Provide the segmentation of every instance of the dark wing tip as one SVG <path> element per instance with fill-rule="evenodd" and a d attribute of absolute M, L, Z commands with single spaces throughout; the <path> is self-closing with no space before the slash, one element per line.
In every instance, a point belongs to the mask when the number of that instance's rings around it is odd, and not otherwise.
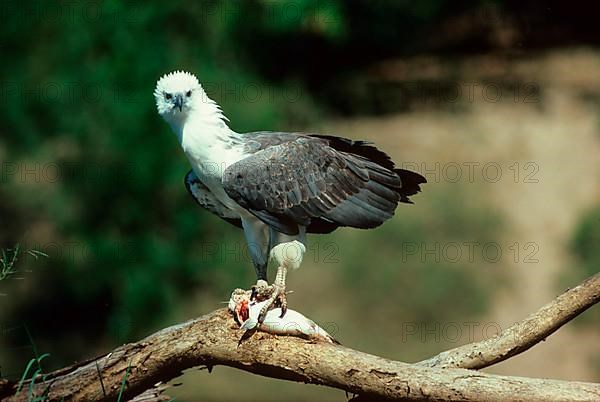
<path fill-rule="evenodd" d="M 427 179 L 418 173 L 411 171 L 403 169 L 395 169 L 394 172 L 401 178 L 402 186 L 399 191 L 400 197 L 400 202 L 412 204 L 413 203 L 408 197 L 416 194 L 421 191 L 420 183 L 421 184 L 427 183 Z"/>

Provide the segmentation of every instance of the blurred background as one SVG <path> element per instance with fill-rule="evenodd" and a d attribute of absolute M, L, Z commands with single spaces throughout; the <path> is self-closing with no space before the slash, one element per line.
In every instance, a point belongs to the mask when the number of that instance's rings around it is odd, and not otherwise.
<path fill-rule="evenodd" d="M 281 0 L 166 2 L 127 1 L 2 1 L 0 33 L 0 246 L 4 251 L 0 288 L 0 377 L 19 379 L 31 358 L 48 353 L 41 366 L 46 371 L 91 357 L 170 325 L 218 309 L 234 287 L 249 287 L 256 280 L 241 231 L 200 209 L 185 191 L 182 178 L 190 167 L 169 128 L 156 114 L 152 92 L 158 77 L 177 68 L 196 73 L 210 97 L 219 103 L 236 131 L 270 130 L 318 132 L 373 141 L 403 167 L 421 172 L 429 181 L 412 205 L 401 205 L 392 221 L 373 231 L 340 230 L 329 236 L 312 236 L 302 269 L 288 276 L 290 306 L 313 318 L 346 346 L 410 363 L 459 345 L 491 337 L 599 269 L 600 258 L 600 30 L 587 2 L 454 1 Z M 486 370 L 495 373 L 589 381 L 600 381 L 600 310 L 597 306 L 527 353 Z M 345 400 L 341 391 L 259 377 L 221 366 L 212 371 L 189 369 L 167 393 L 178 400 Z M 21 249 L 9 271 L 17 243 Z"/>

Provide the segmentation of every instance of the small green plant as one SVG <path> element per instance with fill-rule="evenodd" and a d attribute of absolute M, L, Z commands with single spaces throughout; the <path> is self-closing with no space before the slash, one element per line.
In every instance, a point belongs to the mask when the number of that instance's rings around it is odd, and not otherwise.
<path fill-rule="evenodd" d="M 19 271 L 16 264 L 18 260 L 19 256 L 21 252 L 20 244 L 17 243 L 14 248 L 5 249 L 1 249 L 0 258 L 0 281 L 12 277 L 15 279 L 22 279 L 22 277 L 14 276 L 19 273 Z M 30 255 L 36 259 L 40 257 L 49 257 L 46 253 L 36 250 L 30 249 L 24 253 Z"/>
<path fill-rule="evenodd" d="M 126 371 L 123 378 L 118 396 L 117 402 L 121 402 L 123 394 L 127 381 L 127 379 L 130 373 L 131 369 L 131 361 L 130 361 Z"/>
<path fill-rule="evenodd" d="M 17 395 L 21 390 L 26 381 L 29 380 L 28 394 L 27 401 L 30 402 L 37 402 L 46 401 L 48 398 L 47 394 L 47 390 L 39 396 L 34 396 L 33 394 L 35 383 L 37 379 L 45 380 L 46 375 L 42 373 L 41 361 L 50 355 L 46 353 L 39 356 L 32 358 L 27 365 L 23 373 L 18 386 L 17 391 Z"/>
<path fill-rule="evenodd" d="M 50 354 L 46 353 L 39 355 L 36 345 L 30 332 L 26 325 L 24 327 L 29 341 L 33 350 L 34 356 L 27 364 L 19 381 L 16 394 L 20 393 L 27 381 L 28 383 L 28 389 L 27 402 L 38 402 L 47 401 L 48 399 L 49 386 L 39 395 L 34 395 L 34 388 L 37 380 L 45 381 L 47 376 L 43 371 L 41 363 Z"/>

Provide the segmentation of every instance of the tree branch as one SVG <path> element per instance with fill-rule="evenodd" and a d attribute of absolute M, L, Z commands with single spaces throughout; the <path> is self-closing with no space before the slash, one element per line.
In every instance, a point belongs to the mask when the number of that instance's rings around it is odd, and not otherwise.
<path fill-rule="evenodd" d="M 417 364 L 429 367 L 438 367 L 442 368 L 457 367 L 471 369 L 481 369 L 508 359 L 527 350 L 545 339 L 578 315 L 600 301 L 600 272 L 574 288 L 569 289 L 536 312 L 493 337 L 486 340 L 465 345 L 443 352 L 438 355 Z"/>
<path fill-rule="evenodd" d="M 123 379 L 127 380 L 124 397 L 132 398 L 158 383 L 167 381 L 180 375 L 182 370 L 196 366 L 226 365 L 265 376 L 334 387 L 366 397 L 391 398 L 410 400 L 478 401 L 519 400 L 537 401 L 548 400 L 600 400 L 600 384 L 493 375 L 457 368 L 428 367 L 424 364 L 410 364 L 389 360 L 340 346 L 322 342 L 312 342 L 292 337 L 281 337 L 260 333 L 238 346 L 240 331 L 227 310 L 221 309 L 198 319 L 164 329 L 138 342 L 124 345 L 105 356 L 46 375 L 45 381 L 33 385 L 34 395 L 48 395 L 50 400 L 97 401 L 117 400 Z M 448 356 L 457 356 L 456 361 L 440 357 L 433 366 L 446 366 L 445 361 L 452 361 L 454 366 L 477 359 L 490 362 L 508 357 L 504 351 L 507 347 L 511 356 L 525 350 L 598 301 L 600 275 L 596 275 L 577 287 L 565 293 L 533 315 L 512 328 L 520 329 L 511 343 L 506 342 L 506 331 L 494 342 L 489 342 L 490 352 L 481 348 L 487 341 L 469 346 L 477 348 L 475 354 L 484 357 L 466 359 L 468 346 L 448 351 Z M 23 386 L 21 392 L 17 393 L 17 384 L 4 384 L 0 383 L 0 400 L 5 401 L 27 401 L 29 384 Z"/>

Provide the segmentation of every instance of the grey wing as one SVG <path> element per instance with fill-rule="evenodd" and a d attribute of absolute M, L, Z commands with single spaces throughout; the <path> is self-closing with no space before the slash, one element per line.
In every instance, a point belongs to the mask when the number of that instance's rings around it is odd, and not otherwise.
<path fill-rule="evenodd" d="M 242 228 L 241 220 L 237 214 L 229 209 L 218 200 L 202 182 L 198 179 L 192 169 L 185 175 L 185 184 L 186 188 L 192 197 L 196 200 L 199 205 L 228 222 L 240 228 Z"/>
<path fill-rule="evenodd" d="M 401 180 L 397 173 L 362 156 L 339 151 L 331 147 L 326 139 L 289 133 L 285 140 L 276 145 L 271 145 L 230 166 L 224 171 L 223 180 L 224 189 L 231 198 L 262 220 L 282 233 L 298 234 L 298 225 L 309 227 L 316 221 L 336 227 L 347 226 L 362 228 L 376 227 L 392 216 L 400 198 Z"/>

